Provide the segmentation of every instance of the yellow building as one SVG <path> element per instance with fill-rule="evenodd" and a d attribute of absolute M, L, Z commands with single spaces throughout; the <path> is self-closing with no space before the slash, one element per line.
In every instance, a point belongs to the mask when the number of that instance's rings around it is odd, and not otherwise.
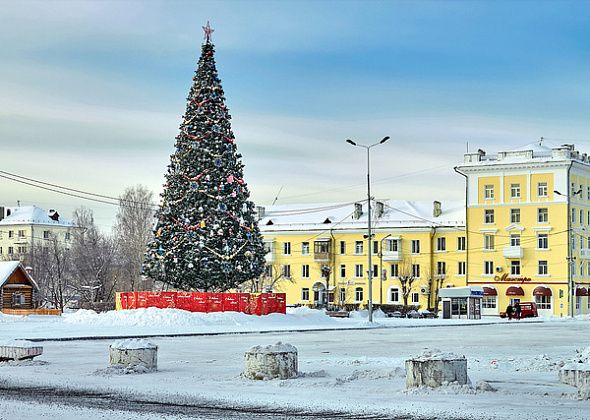
<path fill-rule="evenodd" d="M 483 151 L 464 154 L 464 163 L 455 169 L 466 177 L 467 236 L 467 284 L 484 286 L 483 315 L 496 315 L 515 301 L 536 302 L 540 315 L 567 316 L 573 314 L 588 313 L 589 302 L 587 295 L 590 278 L 590 164 L 587 154 L 581 154 L 571 145 L 550 148 L 538 143 L 490 156 Z"/>
<path fill-rule="evenodd" d="M 72 222 L 62 219 L 58 213 L 54 210 L 47 211 L 35 206 L 19 206 L 17 207 L 0 207 L 0 260 L 22 260 L 34 247 L 43 246 L 51 239 L 55 238 L 66 245 L 70 242 L 73 226 Z"/>
<path fill-rule="evenodd" d="M 421 309 L 436 307 L 438 287 L 461 286 L 466 284 L 466 240 L 464 230 L 464 202 L 443 203 L 375 200 L 372 207 L 373 239 L 367 241 L 367 203 L 350 203 L 326 205 L 294 205 L 259 208 L 259 225 L 267 247 L 267 286 L 278 292 L 285 292 L 288 304 L 322 305 L 327 303 L 339 305 L 346 304 L 365 306 L 368 302 L 368 246 L 372 246 L 373 304 L 404 304 L 404 291 L 409 305 L 419 305 Z M 404 289 L 402 279 L 407 279 Z"/>

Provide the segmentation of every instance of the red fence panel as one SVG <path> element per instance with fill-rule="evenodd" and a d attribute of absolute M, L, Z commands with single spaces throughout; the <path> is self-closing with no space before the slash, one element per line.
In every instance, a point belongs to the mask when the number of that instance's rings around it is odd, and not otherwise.
<path fill-rule="evenodd" d="M 193 299 L 193 293 L 191 292 L 178 292 L 176 295 L 176 308 L 179 309 L 187 311 L 192 311 Z"/>
<path fill-rule="evenodd" d="M 286 294 L 284 293 L 279 293 L 277 294 L 276 295 L 276 302 L 277 304 L 276 309 L 276 313 L 286 314 Z"/>
<path fill-rule="evenodd" d="M 150 292 L 136 292 L 136 309 L 141 308 L 146 308 L 147 306 L 147 297 Z"/>
<path fill-rule="evenodd" d="M 176 308 L 176 298 L 177 292 L 161 292 L 161 299 L 160 297 L 162 308 Z"/>
<path fill-rule="evenodd" d="M 208 309 L 208 302 L 207 293 L 201 292 L 193 292 L 192 295 L 192 303 L 191 307 L 192 307 L 191 311 L 194 312 L 201 312 L 206 313 Z"/>
<path fill-rule="evenodd" d="M 250 314 L 250 303 L 251 297 L 249 293 L 239 293 L 239 312 L 245 313 L 246 314 Z"/>
<path fill-rule="evenodd" d="M 223 293 L 209 292 L 211 293 L 207 293 L 208 297 L 208 305 L 207 312 L 223 312 L 223 304 L 224 300 Z"/>
<path fill-rule="evenodd" d="M 223 293 L 223 311 L 225 312 L 230 311 L 235 312 L 239 312 L 240 301 L 239 298 L 240 293 Z"/>

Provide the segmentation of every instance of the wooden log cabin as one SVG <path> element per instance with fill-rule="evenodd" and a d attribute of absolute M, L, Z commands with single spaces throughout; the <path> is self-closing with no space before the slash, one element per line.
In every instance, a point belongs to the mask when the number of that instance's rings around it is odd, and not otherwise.
<path fill-rule="evenodd" d="M 19 261 L 9 261 L 7 262 L 0 262 L 0 308 L 2 311 L 9 310 L 30 310 L 34 308 L 35 304 L 35 297 L 39 289 L 36 283 L 27 272 Z"/>

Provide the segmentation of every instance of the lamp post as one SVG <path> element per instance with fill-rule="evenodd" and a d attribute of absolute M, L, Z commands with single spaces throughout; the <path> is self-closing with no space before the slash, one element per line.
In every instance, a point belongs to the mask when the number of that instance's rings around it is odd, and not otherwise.
<path fill-rule="evenodd" d="M 367 197 L 368 213 L 367 234 L 368 256 L 368 277 L 369 299 L 368 309 L 369 313 L 369 322 L 373 322 L 372 288 L 373 269 L 372 264 L 372 250 L 371 213 L 371 203 L 370 180 L 370 149 L 378 145 L 385 143 L 391 137 L 387 136 L 380 141 L 369 146 L 357 143 L 350 139 L 345 141 L 353 146 L 365 148 L 367 152 Z"/>
<path fill-rule="evenodd" d="M 575 290 L 573 282 L 573 273 L 574 269 L 573 265 L 575 262 L 575 258 L 572 254 L 572 245 L 573 237 L 571 234 L 572 230 L 571 223 L 572 225 L 571 217 L 570 202 L 571 198 L 568 194 L 564 194 L 554 189 L 554 193 L 561 196 L 566 197 L 567 201 L 567 226 L 568 254 L 566 258 L 568 262 L 568 308 L 569 316 L 574 317 L 574 300 Z M 580 190 L 571 192 L 571 196 L 581 195 L 582 191 L 580 188 Z"/>

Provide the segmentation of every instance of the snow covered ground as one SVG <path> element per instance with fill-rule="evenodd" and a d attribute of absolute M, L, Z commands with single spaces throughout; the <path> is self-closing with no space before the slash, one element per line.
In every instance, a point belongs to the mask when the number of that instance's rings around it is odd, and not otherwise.
<path fill-rule="evenodd" d="M 328 331 L 282 332 L 259 334 L 182 337 L 156 337 L 149 340 L 159 346 L 158 372 L 142 374 L 116 375 L 105 371 L 108 361 L 108 347 L 112 340 L 62 341 L 43 341 L 44 354 L 35 362 L 0 363 L 0 387 L 24 386 L 106 393 L 131 398 L 168 403 L 197 404 L 207 401 L 224 406 L 263 406 L 291 412 L 329 410 L 352 413 L 351 417 L 374 414 L 378 419 L 406 415 L 416 418 L 539 419 L 589 419 L 590 402 L 577 400 L 575 388 L 558 383 L 557 371 L 562 364 L 575 356 L 577 349 L 590 347 L 589 321 L 585 319 L 541 323 L 506 321 L 496 323 L 432 320 L 377 319 L 381 328 L 367 328 L 366 318 L 330 319 L 318 311 L 299 309 L 286 316 L 253 317 L 241 314 L 188 314 L 181 311 L 148 309 L 99 315 L 84 311 L 58 318 L 0 318 L 0 338 L 5 339 L 36 337 L 60 337 L 162 333 L 328 329 Z M 426 349 L 436 349 L 465 355 L 468 360 L 468 374 L 473 383 L 483 379 L 496 388 L 496 392 L 477 392 L 469 387 L 449 386 L 438 389 L 405 390 L 404 360 L 421 353 Z M 254 345 L 268 345 L 279 341 L 290 343 L 298 348 L 300 377 L 288 380 L 253 381 L 242 378 L 244 352 Z M 62 418 L 109 418 L 107 408 L 35 405 L 32 401 L 0 400 L 0 413 L 20 407 L 33 413 Z M 124 412 L 129 415 L 113 412 L 118 418 L 135 418 L 136 413 Z M 123 402 L 110 408 L 126 410 Z M 168 418 L 182 418 L 180 414 L 171 412 Z M 161 415 L 141 418 L 165 418 Z"/>

